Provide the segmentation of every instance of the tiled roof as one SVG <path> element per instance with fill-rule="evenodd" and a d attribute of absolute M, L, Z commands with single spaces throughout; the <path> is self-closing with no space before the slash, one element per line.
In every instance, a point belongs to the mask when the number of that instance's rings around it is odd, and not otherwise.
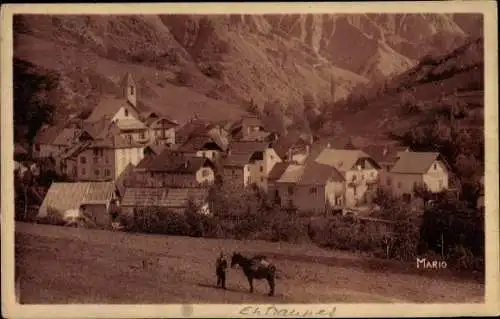
<path fill-rule="evenodd" d="M 203 167 L 208 166 L 212 167 L 210 160 L 201 157 L 191 156 L 175 156 L 176 152 L 169 150 L 165 150 L 155 157 L 149 162 L 143 164 L 139 167 L 149 171 L 162 172 L 168 172 L 180 174 L 193 174 Z"/>
<path fill-rule="evenodd" d="M 306 167 L 303 165 L 290 164 L 283 173 L 281 177 L 275 181 L 278 183 L 292 183 L 294 184 L 298 182 L 302 176 Z"/>
<path fill-rule="evenodd" d="M 167 206 L 166 198 L 167 198 L 168 189 L 164 188 L 126 188 L 124 195 L 121 201 L 121 206 L 135 206 L 139 207 L 156 206 Z"/>
<path fill-rule="evenodd" d="M 367 145 L 361 149 L 368 154 L 373 158 L 379 163 L 388 163 L 393 164 L 397 162 L 398 156 L 398 152 L 406 151 L 407 147 L 396 145 L 389 145 L 386 144 L 382 145 Z"/>
<path fill-rule="evenodd" d="M 135 167 L 132 163 L 129 163 L 122 172 L 116 179 L 115 184 L 116 182 L 116 187 L 121 197 L 122 196 L 123 196 L 125 192 L 125 180 L 132 174 L 133 174 Z"/>
<path fill-rule="evenodd" d="M 129 107 L 134 109 L 137 111 L 139 110 L 131 104 L 124 98 L 120 98 L 115 96 L 109 95 L 105 95 L 98 104 L 93 110 L 89 117 L 84 122 L 98 122 L 103 118 L 112 116 L 118 112 L 120 108 L 125 107 Z"/>
<path fill-rule="evenodd" d="M 205 121 L 201 120 L 194 120 L 194 121 L 186 123 L 186 124 L 177 128 L 176 133 L 177 134 L 181 136 L 188 137 L 193 134 L 205 134 L 207 130 L 206 131 L 207 124 Z"/>
<path fill-rule="evenodd" d="M 169 208 L 186 208 L 190 199 L 192 199 L 195 204 L 200 204 L 206 200 L 208 193 L 206 189 L 200 188 L 127 188 L 124 196 L 121 202 L 121 206 L 134 206 L 138 207 L 157 206 Z"/>
<path fill-rule="evenodd" d="M 295 131 L 279 138 L 272 146 L 275 151 L 280 158 L 286 158 L 288 150 L 301 141 L 301 139 L 300 132 Z"/>
<path fill-rule="evenodd" d="M 208 193 L 206 189 L 200 188 L 170 188 L 167 195 L 166 202 L 166 207 L 177 208 L 186 208 L 190 199 L 196 204 L 198 205 L 202 203 L 206 200 Z"/>
<path fill-rule="evenodd" d="M 219 147 L 212 140 L 209 136 L 191 136 L 186 142 L 179 146 L 178 150 L 182 152 L 196 152 L 205 148 L 209 147 L 210 143 L 212 147 Z"/>
<path fill-rule="evenodd" d="M 76 128 L 64 128 L 63 130 L 59 132 L 56 137 L 52 143 L 53 145 L 66 146 L 70 146 L 76 139 L 81 132 L 81 130 Z"/>
<path fill-rule="evenodd" d="M 61 126 L 45 126 L 40 129 L 37 133 L 33 141 L 37 144 L 43 144 L 47 145 L 52 144 L 57 137 L 59 133 L 65 127 Z"/>
<path fill-rule="evenodd" d="M 237 154 L 232 154 L 227 157 L 223 165 L 225 167 L 243 167 L 251 162 L 250 161 L 250 160 L 253 154 L 254 153 L 235 153 Z"/>
<path fill-rule="evenodd" d="M 392 168 L 390 172 L 392 173 L 407 174 L 425 174 L 429 169 L 434 162 L 439 159 L 440 155 L 436 152 L 399 152 L 399 159 Z"/>
<path fill-rule="evenodd" d="M 270 146 L 270 142 L 247 141 L 246 141 L 239 141 L 235 142 L 232 142 L 229 147 L 230 150 L 232 154 L 241 153 L 252 153 L 258 151 L 265 151 Z"/>
<path fill-rule="evenodd" d="M 82 203 L 93 201 L 98 201 L 100 202 L 109 201 L 114 197 L 115 185 L 113 182 L 76 182 L 74 183 L 52 183 L 39 210 L 38 216 L 42 217 L 46 216 L 50 208 L 57 210 L 58 212 L 63 213 L 67 210 L 72 209 L 78 209 Z"/>
<path fill-rule="evenodd" d="M 315 162 L 311 162 L 306 165 L 304 170 L 298 182 L 299 185 L 322 185 L 331 179 L 335 181 L 341 182 L 345 180 L 343 176 L 333 167 Z"/>
<path fill-rule="evenodd" d="M 341 172 L 345 172 L 353 168 L 357 161 L 362 158 L 366 158 L 370 159 L 370 156 L 364 152 L 360 150 L 344 150 L 326 148 L 315 158 L 316 162 L 334 167 Z"/>
<path fill-rule="evenodd" d="M 73 157 L 79 154 L 90 146 L 92 143 L 91 141 L 87 141 L 89 142 L 77 143 L 69 148 L 56 155 L 57 157 L 61 159 L 65 159 Z"/>
<path fill-rule="evenodd" d="M 148 148 L 156 155 L 160 154 L 165 148 L 166 150 L 166 146 L 161 144 L 150 143 L 145 147 Z"/>
<path fill-rule="evenodd" d="M 275 164 L 271 170 L 268 175 L 268 181 L 275 181 L 279 179 L 283 174 L 290 164 L 290 163 L 283 162 L 279 162 Z"/>
<path fill-rule="evenodd" d="M 135 170 L 140 171 L 146 170 L 155 160 L 157 156 L 158 155 L 149 155 L 151 156 L 146 156 L 140 161 L 139 162 L 135 168 Z"/>

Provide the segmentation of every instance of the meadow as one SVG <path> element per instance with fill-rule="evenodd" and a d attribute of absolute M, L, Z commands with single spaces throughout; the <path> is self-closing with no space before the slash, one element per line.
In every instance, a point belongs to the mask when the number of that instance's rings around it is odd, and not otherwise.
<path fill-rule="evenodd" d="M 365 302 L 384 303 L 405 302 L 416 303 L 483 302 L 484 285 L 472 279 L 459 278 L 447 269 L 435 270 L 418 269 L 413 265 L 365 257 L 351 253 L 328 250 L 309 244 L 272 243 L 263 241 L 210 239 L 172 236 L 136 234 L 54 226 L 17 222 L 15 230 L 16 276 L 19 280 L 21 303 L 32 304 L 104 303 L 115 304 L 144 303 L 181 303 L 185 302 L 208 303 L 347 303 Z M 221 250 L 228 255 L 235 251 L 247 254 L 264 254 L 277 265 L 282 278 L 277 280 L 276 297 L 267 297 L 268 287 L 264 281 L 255 283 L 255 293 L 249 294 L 247 281 L 240 269 L 228 269 L 227 291 L 215 288 L 215 259 Z"/>

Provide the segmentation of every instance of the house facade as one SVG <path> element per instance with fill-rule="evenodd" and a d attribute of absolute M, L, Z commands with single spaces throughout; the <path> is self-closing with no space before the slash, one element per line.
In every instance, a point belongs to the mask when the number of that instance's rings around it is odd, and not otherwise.
<path fill-rule="evenodd" d="M 348 207 L 360 206 L 370 203 L 375 196 L 377 187 L 379 180 L 379 173 L 380 167 L 376 161 L 363 151 L 359 150 L 343 150 L 326 148 L 315 157 L 314 161 L 321 164 L 327 165 L 334 168 L 341 173 L 345 181 L 345 188 L 344 205 Z"/>
<path fill-rule="evenodd" d="M 226 179 L 231 178 L 237 178 L 242 181 L 244 186 L 255 185 L 267 192 L 268 184 L 268 176 L 274 166 L 282 160 L 268 142 L 232 142 L 229 149 L 229 155 L 224 165 L 224 168 Z"/>
<path fill-rule="evenodd" d="M 307 212 L 315 214 L 324 213 L 330 210 L 344 206 L 345 183 L 344 179 L 340 173 L 330 166 L 313 162 L 304 164 L 278 163 L 270 174 L 273 176 L 280 176 L 276 179 L 272 178 L 269 183 L 269 193 L 274 201 L 285 208 L 295 208 L 303 212 Z"/>
<path fill-rule="evenodd" d="M 187 156 L 181 153 L 173 152 L 170 150 L 164 150 L 159 155 L 146 157 L 138 164 L 134 171 L 133 177 L 128 179 L 126 184 L 131 186 L 136 185 L 140 185 L 146 187 L 182 187 L 189 188 L 212 184 L 215 180 L 215 172 L 213 163 L 209 160 L 201 157 Z"/>
<path fill-rule="evenodd" d="M 146 122 L 149 127 L 149 135 L 153 141 L 157 144 L 167 145 L 171 145 L 175 144 L 175 128 L 179 125 L 173 121 L 163 117 L 159 117 L 157 118 L 152 118 Z"/>
<path fill-rule="evenodd" d="M 411 196 L 414 192 L 415 187 L 424 187 L 432 193 L 437 193 L 449 189 L 449 167 L 445 160 L 441 157 L 439 153 L 433 152 L 401 152 L 399 156 L 398 160 L 389 172 L 389 176 L 386 181 L 386 185 L 391 191 L 393 195 L 398 196 L 406 195 Z"/>
<path fill-rule="evenodd" d="M 133 142 L 124 140 L 121 136 L 111 136 L 105 139 L 92 142 L 84 149 L 75 155 L 76 161 L 76 180 L 81 181 L 108 181 L 117 179 L 129 164 L 137 165 L 144 157 L 144 146 Z"/>

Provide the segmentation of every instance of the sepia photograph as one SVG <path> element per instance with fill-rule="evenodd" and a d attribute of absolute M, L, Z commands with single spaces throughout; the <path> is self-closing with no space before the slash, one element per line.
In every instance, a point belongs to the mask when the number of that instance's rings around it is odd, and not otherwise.
<path fill-rule="evenodd" d="M 90 7 L 73 5 L 2 6 L 2 186 L 2 269 L 2 294 L 21 314 L 23 307 L 48 307 L 82 306 L 82 316 L 88 306 L 107 305 L 116 318 L 125 314 L 126 305 L 153 306 L 143 317 L 165 316 L 328 317 L 370 313 L 359 308 L 407 304 L 406 316 L 415 307 L 433 305 L 434 315 L 439 315 L 440 304 L 465 304 L 481 313 L 498 314 L 498 144 L 498 68 L 495 3 L 487 1 L 473 3 L 448 1 L 425 9 L 424 4 L 392 11 L 381 4 L 358 3 L 355 8 L 332 4 L 331 10 L 308 10 L 309 4 L 283 6 L 253 4 L 197 8 L 193 5 L 159 7 L 128 4 Z M 158 310 L 154 305 L 177 305 L 173 314 Z M 103 315 L 102 308 L 91 308 L 94 316 Z M 385 316 L 393 315 L 392 308 L 382 308 Z M 205 305 L 219 305 L 204 312 Z"/>

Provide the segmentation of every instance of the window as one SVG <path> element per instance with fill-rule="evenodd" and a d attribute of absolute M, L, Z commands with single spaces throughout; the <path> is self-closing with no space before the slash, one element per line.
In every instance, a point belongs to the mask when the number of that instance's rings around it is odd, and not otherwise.
<path fill-rule="evenodd" d="M 260 181 L 263 182 L 264 182 L 264 178 L 262 177 L 260 177 Z"/>
<path fill-rule="evenodd" d="M 130 87 L 130 94 L 133 95 L 134 95 L 134 87 L 132 84 Z"/>
<path fill-rule="evenodd" d="M 400 182 L 398 182 L 397 186 L 399 187 L 397 188 L 402 188 L 402 183 Z"/>
<path fill-rule="evenodd" d="M 94 175 L 97 176 L 101 175 L 100 174 L 100 170 L 99 169 L 95 169 L 94 171 Z"/>
<path fill-rule="evenodd" d="M 390 186 L 391 184 L 391 180 L 389 176 L 387 179 L 387 185 Z"/>
<path fill-rule="evenodd" d="M 145 132 L 143 131 L 141 133 L 140 131 L 139 137 L 140 135 L 140 139 L 145 139 Z"/>
<path fill-rule="evenodd" d="M 289 195 L 293 195 L 294 191 L 293 186 L 288 186 L 288 193 Z"/>
<path fill-rule="evenodd" d="M 110 170 L 109 169 L 105 169 L 104 172 L 104 173 L 106 177 L 110 176 Z"/>
<path fill-rule="evenodd" d="M 436 170 L 437 170 L 437 165 L 435 162 L 433 165 L 433 169 Z"/>
<path fill-rule="evenodd" d="M 105 163 L 108 164 L 110 163 L 108 162 L 110 162 L 108 157 L 106 155 L 105 159 Z"/>
<path fill-rule="evenodd" d="M 35 146 L 35 150 L 39 152 L 40 150 L 40 144 L 36 144 Z"/>
<path fill-rule="evenodd" d="M 311 193 L 309 194 L 316 194 L 317 192 L 317 188 L 315 187 L 311 188 L 310 188 L 309 192 Z"/>
<path fill-rule="evenodd" d="M 86 157 L 85 156 L 81 156 L 80 159 L 80 163 L 82 164 L 86 164 L 87 160 L 86 162 Z"/>
<path fill-rule="evenodd" d="M 84 168 L 81 169 L 81 174 L 84 175 L 86 175 L 86 169 Z"/>
<path fill-rule="evenodd" d="M 128 112 L 129 114 L 128 109 L 125 108 L 124 113 L 126 118 L 127 116 L 128 118 Z"/>
<path fill-rule="evenodd" d="M 439 186 L 439 190 L 443 189 L 443 180 L 439 180 L 438 182 Z"/>
<path fill-rule="evenodd" d="M 97 157 L 99 154 L 98 150 L 99 151 L 98 149 L 93 149 L 93 153 L 94 157 Z"/>
<path fill-rule="evenodd" d="M 260 168 L 260 172 L 263 172 L 263 166 L 261 164 Z"/>

